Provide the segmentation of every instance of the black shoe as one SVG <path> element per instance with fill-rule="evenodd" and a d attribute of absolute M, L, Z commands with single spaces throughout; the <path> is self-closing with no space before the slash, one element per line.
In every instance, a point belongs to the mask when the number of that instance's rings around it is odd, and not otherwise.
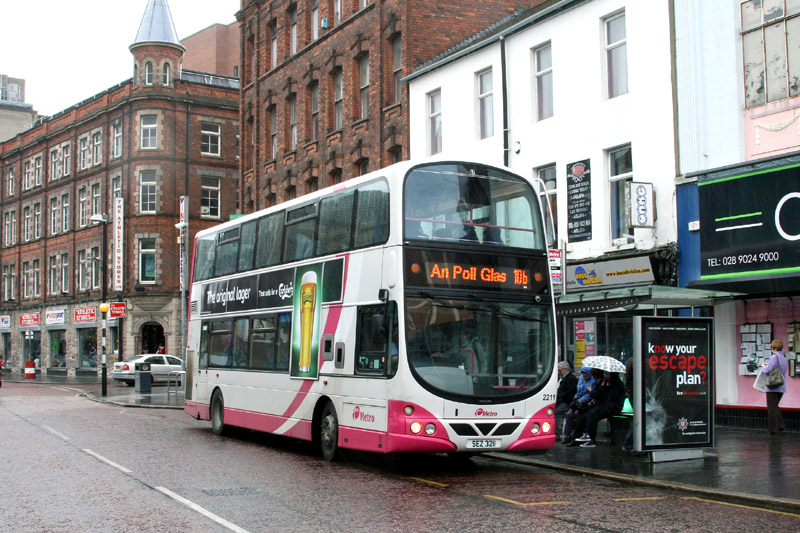
<path fill-rule="evenodd" d="M 577 447 L 581 445 L 582 443 L 578 441 L 573 441 L 566 446 L 571 447 Z"/>
<path fill-rule="evenodd" d="M 569 445 L 573 442 L 571 438 L 561 439 L 561 444 L 565 445 Z"/>

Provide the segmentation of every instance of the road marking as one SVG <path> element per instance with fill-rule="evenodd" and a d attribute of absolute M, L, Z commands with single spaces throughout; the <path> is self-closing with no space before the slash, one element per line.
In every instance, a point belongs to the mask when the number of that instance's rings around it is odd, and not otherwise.
<path fill-rule="evenodd" d="M 42 424 L 42 428 L 53 434 L 66 441 L 71 440 L 70 437 L 67 436 L 59 432 L 48 426 Z"/>
<path fill-rule="evenodd" d="M 84 390 L 70 387 L 66 387 L 60 386 L 58 387 L 54 387 L 55 389 L 64 391 L 69 392 L 85 392 Z"/>
<path fill-rule="evenodd" d="M 407 479 L 418 481 L 424 483 L 442 487 L 449 487 L 449 485 L 447 484 L 438 482 L 417 477 L 408 477 Z"/>
<path fill-rule="evenodd" d="M 129 474 L 133 471 L 129 469 L 112 461 L 97 453 L 89 449 L 83 449 L 82 451 L 115 468 L 123 472 Z"/>
<path fill-rule="evenodd" d="M 547 505 L 564 504 L 568 504 L 572 502 L 567 501 L 558 501 L 536 502 L 521 502 L 492 495 L 484 494 L 483 496 L 486 498 L 492 499 L 520 506 Z"/>
<path fill-rule="evenodd" d="M 771 513 L 784 515 L 794 517 L 800 517 L 798 514 L 779 511 L 757 507 L 731 503 L 714 500 L 700 498 L 698 497 L 684 497 L 681 499 L 689 500 L 693 500 L 730 506 L 747 509 L 761 511 Z"/>
<path fill-rule="evenodd" d="M 614 498 L 611 500 L 616 501 L 630 501 L 649 500 L 660 500 L 664 498 L 662 497 L 637 497 L 635 498 Z"/>
<path fill-rule="evenodd" d="M 246 530 L 224 519 L 193 502 L 175 493 L 164 487 L 156 487 L 154 488 L 167 496 L 185 505 L 191 509 L 232 531 L 243 533 L 248 533 Z"/>

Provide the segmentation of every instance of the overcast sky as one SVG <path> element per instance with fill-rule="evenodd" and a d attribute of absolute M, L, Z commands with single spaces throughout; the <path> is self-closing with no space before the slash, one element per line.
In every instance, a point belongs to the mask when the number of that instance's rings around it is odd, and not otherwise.
<path fill-rule="evenodd" d="M 128 48 L 134 41 L 147 4 L 147 0 L 0 0 L 0 74 L 25 79 L 25 99 L 39 114 L 52 115 L 132 77 L 133 57 Z M 175 27 L 180 40 L 215 23 L 228 24 L 235 21 L 235 14 L 240 6 L 240 0 L 167 0 Z"/>

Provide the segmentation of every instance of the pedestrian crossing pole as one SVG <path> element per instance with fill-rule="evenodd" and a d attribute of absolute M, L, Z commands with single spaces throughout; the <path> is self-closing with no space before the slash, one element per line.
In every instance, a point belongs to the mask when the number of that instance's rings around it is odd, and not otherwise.
<path fill-rule="evenodd" d="M 109 306 L 105 301 L 100 306 L 102 321 L 101 325 L 102 331 L 102 353 L 101 384 L 101 394 L 103 397 L 107 396 L 107 350 L 106 346 L 107 330 L 107 323 L 106 319 Z"/>

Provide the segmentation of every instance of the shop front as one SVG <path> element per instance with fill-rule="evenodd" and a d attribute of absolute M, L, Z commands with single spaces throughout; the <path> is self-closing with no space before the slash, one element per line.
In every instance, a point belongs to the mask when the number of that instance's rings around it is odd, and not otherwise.
<path fill-rule="evenodd" d="M 787 389 L 780 403 L 788 428 L 800 431 L 800 371 L 797 354 L 800 349 L 800 154 L 792 154 L 714 170 L 687 177 L 685 184 L 678 188 L 678 225 L 685 230 L 679 237 L 684 254 L 681 267 L 681 281 L 691 288 L 734 291 L 743 295 L 734 302 L 717 306 L 714 314 L 726 317 L 723 327 L 717 327 L 716 336 L 719 356 L 717 360 L 717 419 L 719 423 L 754 428 L 766 428 L 766 396 L 752 387 L 760 368 L 771 354 L 769 344 L 774 339 L 782 340 L 789 365 Z"/>

